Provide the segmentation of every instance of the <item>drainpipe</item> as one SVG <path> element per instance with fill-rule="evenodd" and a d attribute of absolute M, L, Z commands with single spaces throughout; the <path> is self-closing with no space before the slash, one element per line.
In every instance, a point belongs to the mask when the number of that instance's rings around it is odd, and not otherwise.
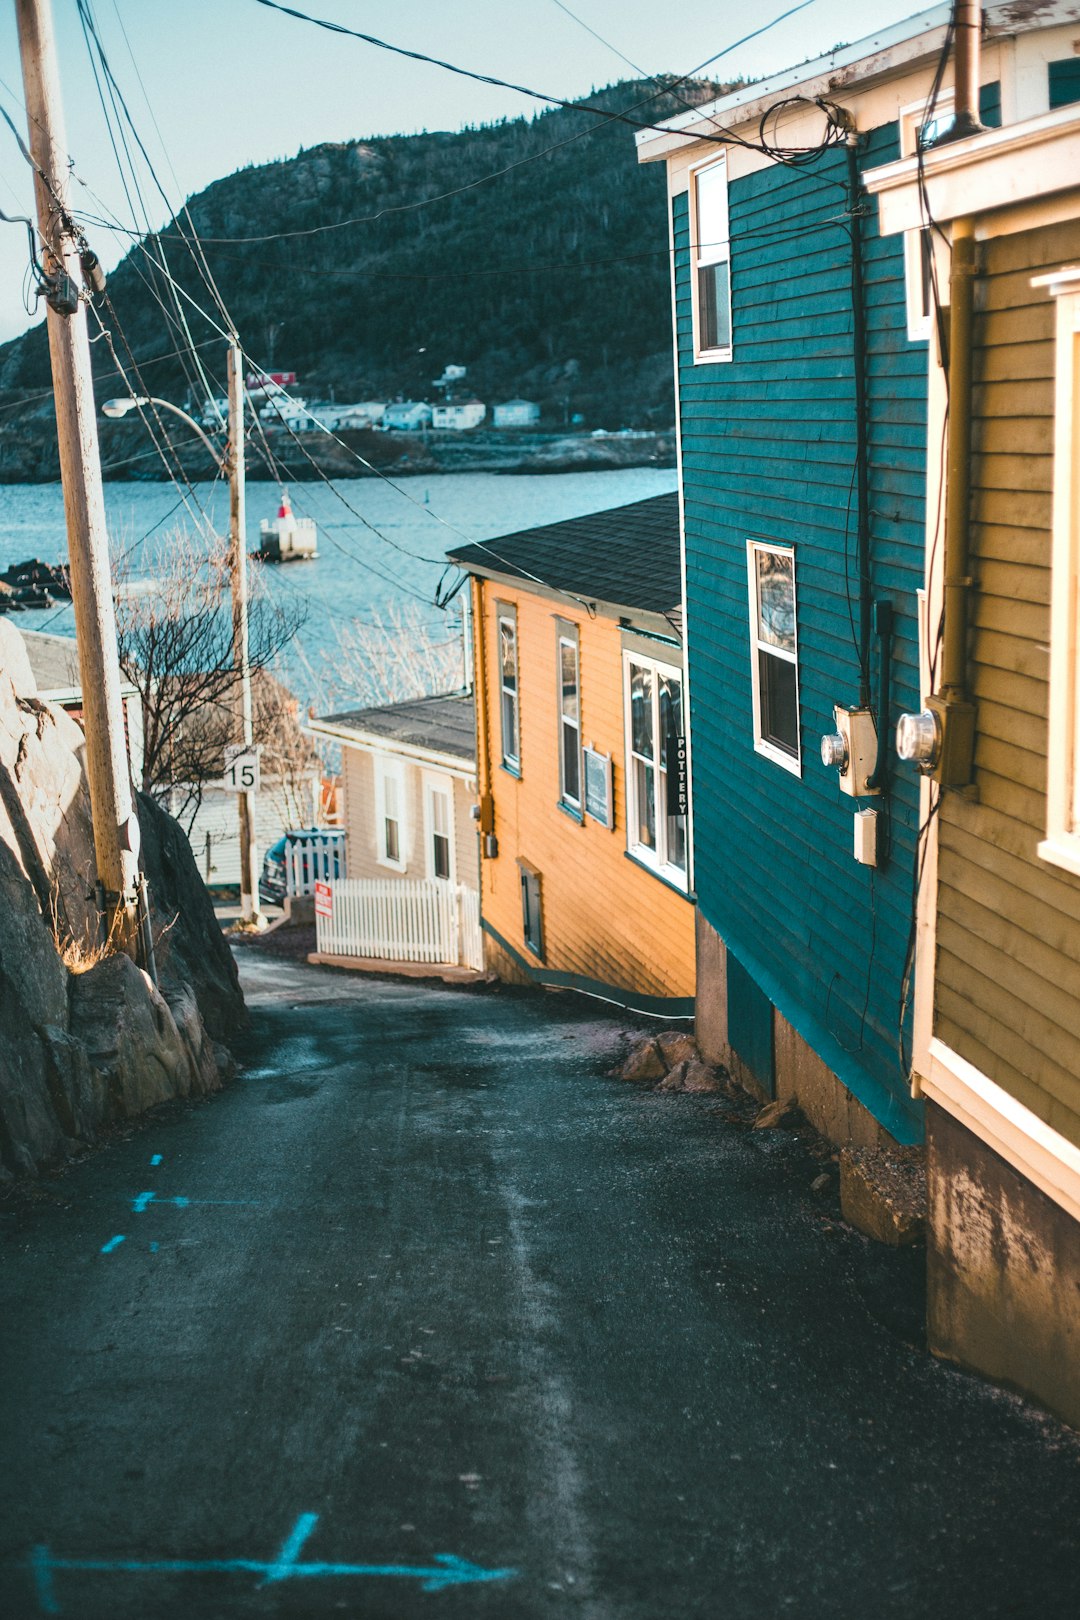
<path fill-rule="evenodd" d="M 944 139 L 951 141 L 979 133 L 984 129 L 979 118 L 981 16 L 980 0 L 954 0 L 953 15 L 954 41 L 954 123 Z"/>
<path fill-rule="evenodd" d="M 857 472 L 857 548 L 859 583 L 859 613 L 858 652 L 860 676 L 859 707 L 868 710 L 871 701 L 870 672 L 871 612 L 869 484 L 868 471 L 868 424 L 866 378 L 866 334 L 864 280 L 861 235 L 862 192 L 856 145 L 857 136 L 850 135 L 846 149 L 851 237 L 851 296 L 853 319 L 853 362 L 856 422 Z"/>
<path fill-rule="evenodd" d="M 489 690 L 487 676 L 487 653 L 484 611 L 483 580 L 474 574 L 471 579 L 473 630 L 473 652 L 475 668 L 474 695 L 477 708 L 478 778 L 479 795 L 478 818 L 482 854 L 490 858 L 498 852 L 494 830 L 494 803 L 491 782 L 491 756 L 489 734 Z"/>
<path fill-rule="evenodd" d="M 896 747 L 901 758 L 914 761 L 944 788 L 965 788 L 971 783 L 973 768 L 975 709 L 968 692 L 968 661 L 969 597 L 973 582 L 969 573 L 972 389 L 972 343 L 975 265 L 973 221 L 969 218 L 954 222 L 951 259 L 948 382 L 947 492 L 945 522 L 942 663 L 938 691 L 929 697 L 923 714 L 902 716 L 898 727 Z"/>

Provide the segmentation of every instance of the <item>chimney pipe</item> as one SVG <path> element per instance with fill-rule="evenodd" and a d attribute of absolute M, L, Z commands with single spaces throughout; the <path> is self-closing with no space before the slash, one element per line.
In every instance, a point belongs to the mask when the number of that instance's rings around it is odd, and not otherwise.
<path fill-rule="evenodd" d="M 954 43 L 954 99 L 955 117 L 953 126 L 943 138 L 944 142 L 951 142 L 982 132 L 983 126 L 979 117 L 981 20 L 981 0 L 954 0 L 953 11 Z"/>

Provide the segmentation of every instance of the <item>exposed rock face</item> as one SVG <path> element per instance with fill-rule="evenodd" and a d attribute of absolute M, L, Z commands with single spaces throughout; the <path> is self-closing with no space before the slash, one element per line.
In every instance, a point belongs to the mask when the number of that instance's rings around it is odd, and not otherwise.
<path fill-rule="evenodd" d="M 190 985 L 205 1027 L 214 1039 L 222 1042 L 233 1036 L 246 1017 L 236 964 L 215 917 L 212 901 L 199 873 L 191 847 L 178 823 L 145 794 L 138 794 L 138 811 L 142 840 L 142 863 L 148 879 L 155 928 L 157 965 L 166 997 L 171 1003 L 173 986 Z"/>
<path fill-rule="evenodd" d="M 245 1015 L 234 967 L 181 829 L 156 807 L 139 803 L 151 882 L 158 882 L 157 930 L 169 923 L 161 990 L 125 955 L 93 960 L 96 923 L 91 897 L 96 869 L 80 728 L 67 716 L 38 699 L 18 631 L 0 619 L 0 1175 L 31 1174 L 93 1138 L 98 1128 L 169 1098 L 207 1092 L 221 1085 L 221 1058 L 208 1035 L 236 1030 Z"/>

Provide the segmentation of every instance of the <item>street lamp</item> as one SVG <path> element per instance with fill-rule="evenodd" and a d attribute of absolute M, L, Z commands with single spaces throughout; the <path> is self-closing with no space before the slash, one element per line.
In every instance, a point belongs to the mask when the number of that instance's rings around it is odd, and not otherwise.
<path fill-rule="evenodd" d="M 121 419 L 132 410 L 151 405 L 168 410 L 182 419 L 198 435 L 221 472 L 226 471 L 224 458 L 212 443 L 197 421 L 184 410 L 168 401 L 154 396 L 129 396 L 105 401 L 101 407 L 102 414 L 111 419 Z"/>
<path fill-rule="evenodd" d="M 132 410 L 151 405 L 168 410 L 185 421 L 205 444 L 220 472 L 228 477 L 230 489 L 230 541 L 229 554 L 233 620 L 232 649 L 233 666 L 239 673 L 242 734 L 245 752 L 254 747 L 249 645 L 245 503 L 244 410 L 242 356 L 238 340 L 232 338 L 228 350 L 229 433 L 225 454 L 216 449 L 195 419 L 173 403 L 153 396 L 129 396 L 108 400 L 100 407 L 105 417 L 120 419 Z M 258 909 L 258 875 L 255 862 L 255 794 L 248 789 L 238 792 L 241 878 L 241 913 L 243 922 L 258 928 L 264 922 Z"/>

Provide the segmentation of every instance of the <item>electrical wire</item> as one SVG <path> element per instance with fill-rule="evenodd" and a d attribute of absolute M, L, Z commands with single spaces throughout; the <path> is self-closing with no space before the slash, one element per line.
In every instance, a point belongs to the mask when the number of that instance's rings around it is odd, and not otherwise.
<path fill-rule="evenodd" d="M 474 81 L 513 91 L 549 105 L 593 114 L 606 120 L 614 119 L 640 129 L 645 129 L 667 134 L 682 135 L 684 131 L 631 119 L 627 113 L 617 113 L 580 101 L 575 102 L 454 64 L 427 54 L 394 45 L 377 37 L 281 4 L 279 0 L 253 0 L 257 4 L 338 35 L 346 36 L 399 56 L 433 66 Z M 722 58 L 813 4 L 816 0 L 800 0 L 797 4 L 707 59 L 673 81 L 665 88 L 673 90 Z M 710 140 L 719 138 L 704 135 L 699 138 Z"/>

